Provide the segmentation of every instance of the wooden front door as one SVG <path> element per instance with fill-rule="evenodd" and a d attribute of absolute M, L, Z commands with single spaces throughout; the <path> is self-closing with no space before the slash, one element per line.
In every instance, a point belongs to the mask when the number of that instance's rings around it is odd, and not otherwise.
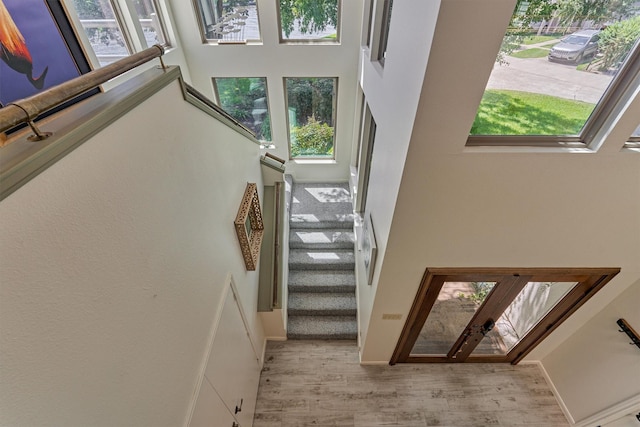
<path fill-rule="evenodd" d="M 574 269 L 439 269 L 427 269 L 390 363 L 415 362 L 504 362 L 517 363 L 556 328 L 619 272 L 618 268 L 594 269 L 590 268 Z"/>

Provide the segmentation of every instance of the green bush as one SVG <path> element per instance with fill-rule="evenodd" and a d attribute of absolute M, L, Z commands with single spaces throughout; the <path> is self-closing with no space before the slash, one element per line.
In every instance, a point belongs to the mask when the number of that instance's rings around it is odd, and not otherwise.
<path fill-rule="evenodd" d="M 600 34 L 599 46 L 599 51 L 602 56 L 600 69 L 605 70 L 618 67 L 632 48 L 634 44 L 640 35 L 640 16 L 631 19 L 618 22 L 608 27 Z"/>
<path fill-rule="evenodd" d="M 293 127 L 292 132 L 292 137 L 291 151 L 292 157 L 305 156 L 324 156 L 332 154 L 333 150 L 333 143 L 334 129 L 327 124 L 317 121 L 313 116 L 308 118 L 306 125 Z"/>

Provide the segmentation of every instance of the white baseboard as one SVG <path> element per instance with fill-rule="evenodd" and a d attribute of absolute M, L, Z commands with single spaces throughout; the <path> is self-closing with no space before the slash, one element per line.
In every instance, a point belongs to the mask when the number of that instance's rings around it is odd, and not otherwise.
<path fill-rule="evenodd" d="M 627 414 L 640 411 L 640 394 L 633 396 L 594 415 L 584 419 L 575 424 L 576 427 L 587 427 L 603 425 L 621 418 Z"/>
<path fill-rule="evenodd" d="M 524 361 L 519 363 L 522 365 L 529 364 L 534 364 L 538 366 L 541 370 L 544 378 L 547 384 L 550 388 L 554 396 L 567 420 L 571 426 L 575 426 L 575 421 L 568 408 L 564 402 L 561 396 L 543 365 L 540 361 Z"/>

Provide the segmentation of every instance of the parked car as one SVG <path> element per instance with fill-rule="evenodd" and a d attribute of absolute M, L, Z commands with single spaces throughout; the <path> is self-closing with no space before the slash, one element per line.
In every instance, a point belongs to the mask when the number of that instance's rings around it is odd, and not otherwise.
<path fill-rule="evenodd" d="M 553 61 L 572 62 L 577 64 L 582 62 L 585 59 L 590 58 L 596 55 L 598 50 L 599 30 L 583 30 L 571 34 L 561 40 L 561 42 L 552 47 L 548 55 L 548 60 Z"/>

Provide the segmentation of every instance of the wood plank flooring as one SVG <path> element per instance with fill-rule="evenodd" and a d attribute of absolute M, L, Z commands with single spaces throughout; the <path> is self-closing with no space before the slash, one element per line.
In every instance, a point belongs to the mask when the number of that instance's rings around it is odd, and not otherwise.
<path fill-rule="evenodd" d="M 363 366 L 359 364 L 356 343 L 340 341 L 290 341 L 283 342 L 268 342 L 264 366 L 261 376 L 253 427 L 334 426 L 365 427 L 388 426 L 420 427 L 429 426 L 530 426 L 569 426 L 537 365 L 481 364 L 400 364 L 393 366 Z"/>

